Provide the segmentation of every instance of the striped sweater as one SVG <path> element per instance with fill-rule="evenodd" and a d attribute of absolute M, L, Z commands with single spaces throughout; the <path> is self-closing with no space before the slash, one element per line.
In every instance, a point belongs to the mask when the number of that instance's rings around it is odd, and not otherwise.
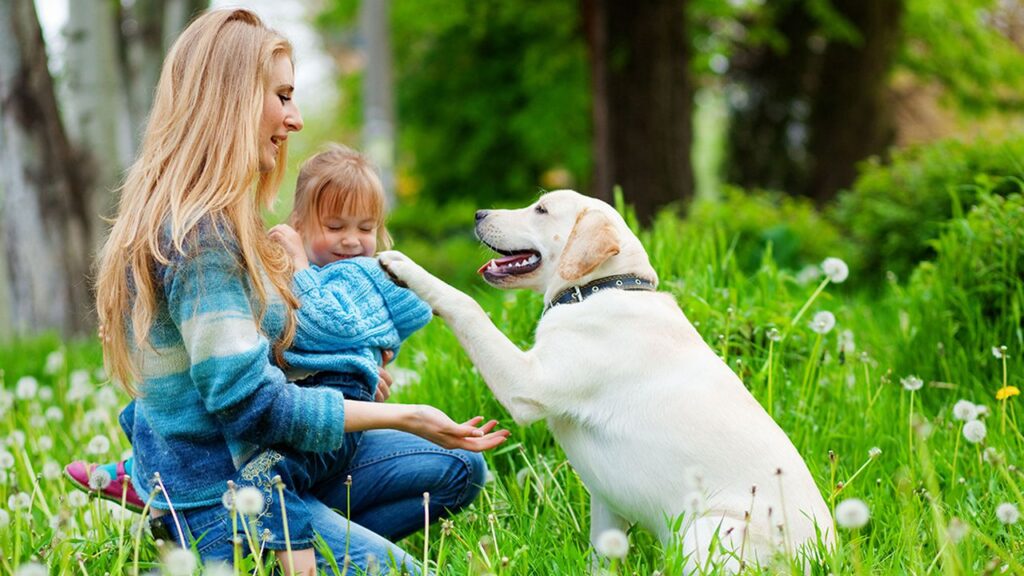
<path fill-rule="evenodd" d="M 135 458 L 133 481 L 143 496 L 154 490 L 153 475 L 157 471 L 176 508 L 187 509 L 219 503 L 227 480 L 261 448 L 279 444 L 305 451 L 327 451 L 341 446 L 344 433 L 344 398 L 340 392 L 326 387 L 309 388 L 296 386 L 271 361 L 271 340 L 282 333 L 285 307 L 275 298 L 257 327 L 255 294 L 229 226 L 205 220 L 190 233 L 181 252 L 172 247 L 168 232 L 161 240 L 161 250 L 170 260 L 167 265 L 157 263 L 152 270 L 158 285 L 156 311 L 149 337 L 150 346 L 135 351 L 135 360 L 141 372 L 140 397 L 121 414 L 121 423 L 133 446 Z M 312 354 L 292 354 L 291 359 L 299 370 L 305 357 L 320 358 Z M 162 494 L 157 494 L 152 505 L 165 510 L 168 506 Z M 296 285 L 310 287 L 312 279 L 297 279 Z M 304 332 L 315 325 L 300 320 Z M 357 264 L 369 270 L 369 262 Z M 298 338 L 308 345 L 310 339 Z"/>

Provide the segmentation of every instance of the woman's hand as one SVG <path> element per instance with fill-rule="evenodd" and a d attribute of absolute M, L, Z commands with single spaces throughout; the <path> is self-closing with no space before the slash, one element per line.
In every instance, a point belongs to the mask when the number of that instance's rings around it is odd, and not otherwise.
<path fill-rule="evenodd" d="M 300 270 L 308 268 L 309 264 L 304 245 L 301 237 L 297 231 L 289 225 L 285 224 L 280 224 L 273 227 L 269 232 L 269 237 L 280 244 L 292 260 L 295 270 Z"/>
<path fill-rule="evenodd" d="M 403 421 L 402 429 L 449 449 L 462 449 L 479 452 L 495 448 L 506 440 L 511 432 L 507 430 L 492 431 L 497 424 L 497 420 L 491 420 L 482 425 L 477 426 L 485 419 L 480 415 L 462 424 L 456 423 L 442 411 L 430 405 L 409 405 L 410 413 Z"/>

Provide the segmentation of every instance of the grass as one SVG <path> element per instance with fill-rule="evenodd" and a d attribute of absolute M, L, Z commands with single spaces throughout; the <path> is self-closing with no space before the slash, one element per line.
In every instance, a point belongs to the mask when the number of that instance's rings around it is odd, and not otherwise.
<path fill-rule="evenodd" d="M 755 274 L 741 273 L 731 239 L 716 230 L 693 230 L 666 215 L 641 235 L 661 276 L 661 290 L 672 293 L 711 347 L 723 357 L 793 440 L 831 507 L 854 497 L 867 504 L 871 519 L 860 529 L 840 529 L 837 549 L 815 560 L 813 574 L 1024 574 L 1024 522 L 1002 524 L 995 511 L 1003 502 L 1024 509 L 1020 460 L 1024 445 L 1017 397 L 997 403 L 994 395 L 1005 384 L 1022 387 L 1020 329 L 1007 342 L 985 330 L 994 320 L 980 316 L 955 320 L 971 329 L 973 348 L 940 335 L 951 334 L 946 315 L 919 313 L 930 304 L 894 281 L 880 294 L 829 283 L 812 299 L 822 279 L 805 283 L 775 265 L 769 249 Z M 51 574 L 131 574 L 137 556 L 140 571 L 155 570 L 165 549 L 144 536 L 136 543 L 138 517 L 94 500 L 81 501 L 54 471 L 72 459 L 113 460 L 129 447 L 116 424 L 117 410 L 127 399 L 104 382 L 97 341 L 63 344 L 53 337 L 11 343 L 0 349 L 4 394 L 0 400 L 0 437 L 6 439 L 0 458 L 0 540 L 0 572 L 8 574 L 32 562 L 47 564 Z M 519 428 L 495 401 L 443 322 L 436 320 L 409 340 L 397 364 L 416 375 L 396 393 L 395 401 L 432 403 L 459 420 L 478 414 L 500 417 L 513 433 L 511 440 L 487 456 L 494 478 L 469 510 L 430 528 L 428 543 L 421 532 L 401 544 L 417 558 L 424 558 L 439 574 L 585 574 L 590 568 L 588 492 L 542 423 Z M 480 286 L 473 290 L 500 328 L 522 347 L 529 346 L 542 304 L 537 294 L 500 292 Z M 611 568 L 620 574 L 679 574 L 683 561 L 676 545 L 662 546 L 647 532 L 632 529 L 630 553 Z M 980 443 L 969 443 L 951 409 L 961 398 L 987 406 L 986 435 Z M 825 309 L 835 314 L 836 326 L 822 335 L 811 329 L 809 320 Z M 747 574 L 787 573 L 791 567 L 749 567 Z M 913 374 L 924 382 L 921 390 L 907 391 L 900 382 Z M 1007 346 L 1005 362 L 993 356 L 991 347 Z M 346 570 L 339 558 L 337 574 Z"/>

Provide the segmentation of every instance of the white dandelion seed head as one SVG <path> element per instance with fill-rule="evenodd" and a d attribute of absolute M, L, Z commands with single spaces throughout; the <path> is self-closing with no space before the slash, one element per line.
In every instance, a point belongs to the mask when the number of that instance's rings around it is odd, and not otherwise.
<path fill-rule="evenodd" d="M 45 366 L 44 370 L 47 375 L 55 375 L 64 365 L 64 356 L 63 351 L 58 349 L 48 354 L 45 362 Z"/>
<path fill-rule="evenodd" d="M 15 462 L 15 457 L 8 451 L 0 448 L 0 470 L 7 470 L 14 466 Z"/>
<path fill-rule="evenodd" d="M 192 552 L 187 549 L 181 548 L 174 546 L 163 557 L 164 566 L 166 573 L 170 576 L 192 576 L 198 567 L 198 561 Z"/>
<path fill-rule="evenodd" d="M 90 474 L 88 483 L 90 488 L 94 490 L 104 490 L 111 484 L 112 480 L 110 473 L 103 468 L 97 467 Z"/>
<path fill-rule="evenodd" d="M 14 394 L 9 391 L 4 389 L 0 389 L 0 415 L 4 414 L 13 406 L 14 400 Z"/>
<path fill-rule="evenodd" d="M 38 399 L 43 402 L 49 402 L 53 400 L 53 391 L 52 387 L 48 386 L 41 386 L 38 391 Z"/>
<path fill-rule="evenodd" d="M 977 418 L 987 417 L 990 413 L 989 409 L 986 405 L 978 404 L 975 405 Z"/>
<path fill-rule="evenodd" d="M 1020 513 L 1017 507 L 1011 503 L 1006 502 L 999 504 L 996 508 L 996 515 L 1000 522 L 1007 525 L 1016 524 L 1020 518 Z"/>
<path fill-rule="evenodd" d="M 31 496 L 25 492 L 19 492 L 8 497 L 8 508 L 13 511 L 26 510 L 31 507 Z"/>
<path fill-rule="evenodd" d="M 205 563 L 203 573 L 206 576 L 234 576 L 234 571 L 229 563 L 213 561 Z"/>
<path fill-rule="evenodd" d="M 92 393 L 92 387 L 88 371 L 79 369 L 72 372 L 70 376 L 70 384 L 69 389 L 66 395 L 66 399 L 70 402 L 75 402 L 82 401 L 89 397 Z"/>
<path fill-rule="evenodd" d="M 67 499 L 69 506 L 73 508 L 80 508 L 86 506 L 88 503 L 88 498 L 86 494 L 78 491 L 74 491 L 69 493 Z"/>
<path fill-rule="evenodd" d="M 838 344 L 839 351 L 845 354 L 854 354 L 856 350 L 853 331 L 849 329 L 844 329 L 839 333 Z"/>
<path fill-rule="evenodd" d="M 28 562 L 20 565 L 14 573 L 14 576 L 48 576 L 48 571 L 45 565 L 36 562 Z"/>
<path fill-rule="evenodd" d="M 767 338 L 773 342 L 777 342 L 781 341 L 782 337 L 780 332 L 777 328 L 771 327 L 766 333 Z"/>
<path fill-rule="evenodd" d="M 40 414 L 33 414 L 29 419 L 29 424 L 31 429 L 35 430 L 39 430 L 45 427 L 47 422 L 44 416 Z"/>
<path fill-rule="evenodd" d="M 868 450 L 869 457 L 873 459 L 877 458 L 882 454 L 882 450 L 878 447 L 873 447 Z"/>
<path fill-rule="evenodd" d="M 235 492 L 231 489 L 227 489 L 222 495 L 221 503 L 224 508 L 230 511 L 233 510 L 235 503 Z"/>
<path fill-rule="evenodd" d="M 61 422 L 63 419 L 63 411 L 59 407 L 55 406 L 50 406 L 45 410 L 44 415 L 47 420 L 54 422 Z"/>
<path fill-rule="evenodd" d="M 90 428 L 102 426 L 108 423 L 110 419 L 110 411 L 103 409 L 97 408 L 86 411 L 82 420 L 85 426 Z"/>
<path fill-rule="evenodd" d="M 110 408 L 120 404 L 120 400 L 114 389 L 110 386 L 104 386 L 98 390 L 94 398 L 96 405 Z"/>
<path fill-rule="evenodd" d="M 835 509 L 835 516 L 837 524 L 842 528 L 851 529 L 857 529 L 861 528 L 867 524 L 870 518 L 870 512 L 866 503 L 860 499 L 854 498 L 849 498 L 839 503 Z"/>
<path fill-rule="evenodd" d="M 86 449 L 89 454 L 98 455 L 105 455 L 110 449 L 110 440 L 104 435 L 95 435 L 89 442 Z"/>
<path fill-rule="evenodd" d="M 62 471 L 60 464 L 53 460 L 47 460 L 42 467 L 42 474 L 45 480 L 55 480 L 61 477 Z"/>
<path fill-rule="evenodd" d="M 10 446 L 18 447 L 19 448 L 24 447 L 26 439 L 26 434 L 20 430 L 16 429 L 11 431 L 6 439 L 6 444 Z"/>
<path fill-rule="evenodd" d="M 0 528 L 6 528 L 10 523 L 10 514 L 4 509 L 0 508 Z"/>
<path fill-rule="evenodd" d="M 625 558 L 629 550 L 629 543 L 627 535 L 621 530 L 612 528 L 601 532 L 596 539 L 595 544 L 595 549 L 598 554 L 603 557 L 617 559 Z"/>
<path fill-rule="evenodd" d="M 965 537 L 968 531 L 968 526 L 960 519 L 955 517 L 951 519 L 947 528 L 947 537 L 954 543 L 958 543 Z"/>
<path fill-rule="evenodd" d="M 234 499 L 235 506 L 238 512 L 244 515 L 251 516 L 256 516 L 262 513 L 264 509 L 264 494 L 258 489 L 251 486 L 246 486 L 237 490 Z"/>
<path fill-rule="evenodd" d="M 8 472 L 5 470 L 0 470 L 0 485 L 6 485 L 8 481 L 9 477 Z"/>
<path fill-rule="evenodd" d="M 985 424 L 979 420 L 973 420 L 964 424 L 962 433 L 964 437 L 968 442 L 976 444 L 982 442 L 986 436 L 987 432 Z"/>
<path fill-rule="evenodd" d="M 846 280 L 849 274 L 849 269 L 846 263 L 841 259 L 834 257 L 828 257 L 821 263 L 822 270 L 832 283 L 841 283 Z"/>
<path fill-rule="evenodd" d="M 17 381 L 15 389 L 15 396 L 20 400 L 30 400 L 36 398 L 39 386 L 37 379 L 32 376 L 23 376 Z"/>
<path fill-rule="evenodd" d="M 807 284 L 816 280 L 821 273 L 819 266 L 809 265 L 802 268 L 796 277 L 796 281 L 800 284 Z"/>
<path fill-rule="evenodd" d="M 836 321 L 834 314 L 828 311 L 821 311 L 816 313 L 811 322 L 810 325 L 813 331 L 819 334 L 826 334 L 834 328 Z"/>
<path fill-rule="evenodd" d="M 968 400 L 962 399 L 954 404 L 953 409 L 953 414 L 955 419 L 965 422 L 976 420 L 978 416 L 978 407 Z"/>
<path fill-rule="evenodd" d="M 1006 346 L 993 346 L 991 350 L 994 357 L 998 359 L 1001 359 L 1005 357 L 1007 348 Z"/>
<path fill-rule="evenodd" d="M 997 449 L 993 447 L 989 446 L 983 450 L 982 455 L 984 462 L 989 463 L 997 463 L 1001 462 L 1001 456 Z"/>
<path fill-rule="evenodd" d="M 909 375 L 901 379 L 900 382 L 904 389 L 911 391 L 915 391 L 920 390 L 923 386 L 923 380 L 915 375 Z"/>
<path fill-rule="evenodd" d="M 38 450 L 42 452 L 48 452 L 53 449 L 54 443 L 52 437 L 47 435 L 43 435 L 38 438 L 36 442 Z"/>

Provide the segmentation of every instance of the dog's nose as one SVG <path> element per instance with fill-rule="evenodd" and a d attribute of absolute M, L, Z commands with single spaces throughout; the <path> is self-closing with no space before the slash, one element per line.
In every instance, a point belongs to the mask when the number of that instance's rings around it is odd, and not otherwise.
<path fill-rule="evenodd" d="M 475 214 L 475 218 L 476 222 L 479 222 L 483 220 L 487 216 L 489 212 L 486 210 L 478 210 Z"/>

